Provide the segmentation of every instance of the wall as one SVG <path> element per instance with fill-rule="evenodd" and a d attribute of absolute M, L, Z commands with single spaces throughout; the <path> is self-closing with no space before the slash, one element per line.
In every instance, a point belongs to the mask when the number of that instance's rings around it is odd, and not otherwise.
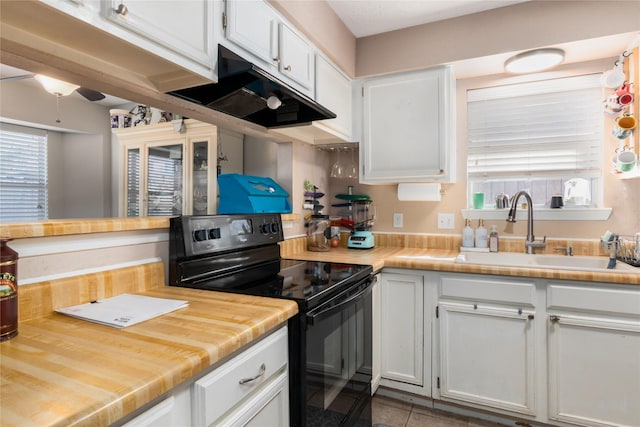
<path fill-rule="evenodd" d="M 511 52 L 629 32 L 637 32 L 640 28 L 640 2 L 628 1 L 531 1 L 488 11 L 358 39 L 356 49 L 356 75 L 360 77 L 406 70 L 418 69 L 466 59 L 483 57 L 506 52 Z"/>
<path fill-rule="evenodd" d="M 354 185 L 356 193 L 369 194 L 376 204 L 377 216 L 374 231 L 385 232 L 459 234 L 464 226 L 461 210 L 466 208 L 466 134 L 466 93 L 468 89 L 513 83 L 544 77 L 554 78 L 572 75 L 600 72 L 611 67 L 614 59 L 608 58 L 601 60 L 565 66 L 551 72 L 528 76 L 495 75 L 457 81 L 457 114 L 456 118 L 457 148 L 457 183 L 443 185 L 444 193 L 441 202 L 400 202 L 397 197 L 397 185 L 361 185 L 356 180 L 330 179 L 331 197 L 337 193 L 345 192 L 348 185 Z M 535 221 L 535 236 L 597 239 L 607 230 L 630 235 L 640 230 L 640 179 L 620 180 L 618 176 L 610 173 L 609 160 L 617 145 L 617 140 L 610 136 L 613 120 L 603 114 L 605 125 L 605 148 L 603 156 L 604 206 L 614 208 L 608 221 Z M 507 228 L 507 221 L 490 221 L 487 225 L 496 224 L 500 233 L 521 237 L 526 235 L 526 221 L 520 221 Z M 437 213 L 453 213 L 455 217 L 455 230 L 437 229 Z M 394 228 L 392 220 L 395 212 L 404 213 L 404 228 Z M 335 203 L 335 199 L 330 199 L 329 203 Z"/>

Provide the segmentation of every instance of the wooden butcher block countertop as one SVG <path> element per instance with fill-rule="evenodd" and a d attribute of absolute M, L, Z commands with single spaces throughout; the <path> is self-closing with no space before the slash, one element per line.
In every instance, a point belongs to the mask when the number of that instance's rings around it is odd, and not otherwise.
<path fill-rule="evenodd" d="M 161 285 L 135 293 L 155 297 L 188 300 L 188 307 L 121 329 L 101 325 L 55 313 L 23 321 L 22 313 L 18 336 L 0 344 L 1 358 L 1 388 L 0 425 L 5 426 L 81 425 L 86 426 L 109 425 L 182 383 L 207 370 L 246 345 L 272 331 L 297 313 L 297 305 L 291 301 L 165 286 Z M 118 293 L 108 279 L 97 297 L 107 297 Z M 85 297 L 96 298 L 94 289 Z M 23 297 L 32 300 L 27 289 Z"/>
<path fill-rule="evenodd" d="M 543 268 L 513 267 L 490 265 L 456 263 L 452 260 L 459 254 L 459 250 L 386 247 L 377 247 L 365 250 L 339 247 L 326 252 L 297 251 L 283 255 L 288 258 L 318 261 L 351 263 L 372 265 L 375 272 L 385 268 L 400 268 L 422 270 L 485 274 L 552 279 L 610 283 L 617 284 L 640 285 L 640 267 L 637 273 L 623 273 L 567 270 Z"/>

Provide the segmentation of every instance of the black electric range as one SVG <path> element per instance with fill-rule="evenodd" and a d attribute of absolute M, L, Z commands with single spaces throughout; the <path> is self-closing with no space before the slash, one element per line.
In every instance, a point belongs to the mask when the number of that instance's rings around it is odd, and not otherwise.
<path fill-rule="evenodd" d="M 372 267 L 365 265 L 298 260 L 281 258 L 279 242 L 283 240 L 282 224 L 279 214 L 244 214 L 238 215 L 183 216 L 170 219 L 170 285 L 296 300 L 300 313 L 288 322 L 289 334 L 290 426 L 367 426 L 371 425 L 370 385 L 371 381 L 371 299 Z"/>

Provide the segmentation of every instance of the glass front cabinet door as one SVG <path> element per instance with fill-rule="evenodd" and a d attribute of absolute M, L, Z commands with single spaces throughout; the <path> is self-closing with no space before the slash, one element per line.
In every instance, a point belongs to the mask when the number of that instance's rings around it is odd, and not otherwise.
<path fill-rule="evenodd" d="M 119 202 L 119 215 L 128 217 L 149 216 L 173 216 L 185 214 L 201 215 L 215 213 L 217 193 L 215 161 L 212 168 L 209 163 L 215 159 L 217 131 L 215 126 L 187 119 L 185 132 L 177 133 L 169 122 L 141 127 L 113 130 L 119 139 L 122 150 L 121 164 L 123 172 Z"/>

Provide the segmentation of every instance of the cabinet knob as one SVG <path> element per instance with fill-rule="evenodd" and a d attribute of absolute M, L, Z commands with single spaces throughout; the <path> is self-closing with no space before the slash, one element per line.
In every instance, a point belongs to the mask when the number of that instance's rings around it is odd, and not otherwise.
<path fill-rule="evenodd" d="M 292 69 L 291 65 L 288 65 L 284 67 L 285 72 L 286 71 L 289 71 L 289 73 Z"/>
<path fill-rule="evenodd" d="M 278 57 L 274 57 L 272 58 L 274 62 L 278 63 L 280 62 L 280 58 Z"/>
<path fill-rule="evenodd" d="M 549 318 L 552 323 L 556 323 L 559 322 L 560 318 L 559 316 L 555 315 L 550 315 L 550 317 Z"/>
<path fill-rule="evenodd" d="M 238 384 L 244 384 L 249 383 L 255 381 L 260 378 L 264 375 L 266 371 L 266 367 L 264 363 L 262 363 L 260 367 L 259 372 L 253 377 L 240 379 Z"/>
<path fill-rule="evenodd" d="M 534 320 L 535 316 L 532 314 L 530 314 L 527 316 L 528 320 Z"/>
<path fill-rule="evenodd" d="M 125 16 L 128 12 L 128 8 L 121 2 L 115 10 L 116 13 L 120 15 Z"/>

